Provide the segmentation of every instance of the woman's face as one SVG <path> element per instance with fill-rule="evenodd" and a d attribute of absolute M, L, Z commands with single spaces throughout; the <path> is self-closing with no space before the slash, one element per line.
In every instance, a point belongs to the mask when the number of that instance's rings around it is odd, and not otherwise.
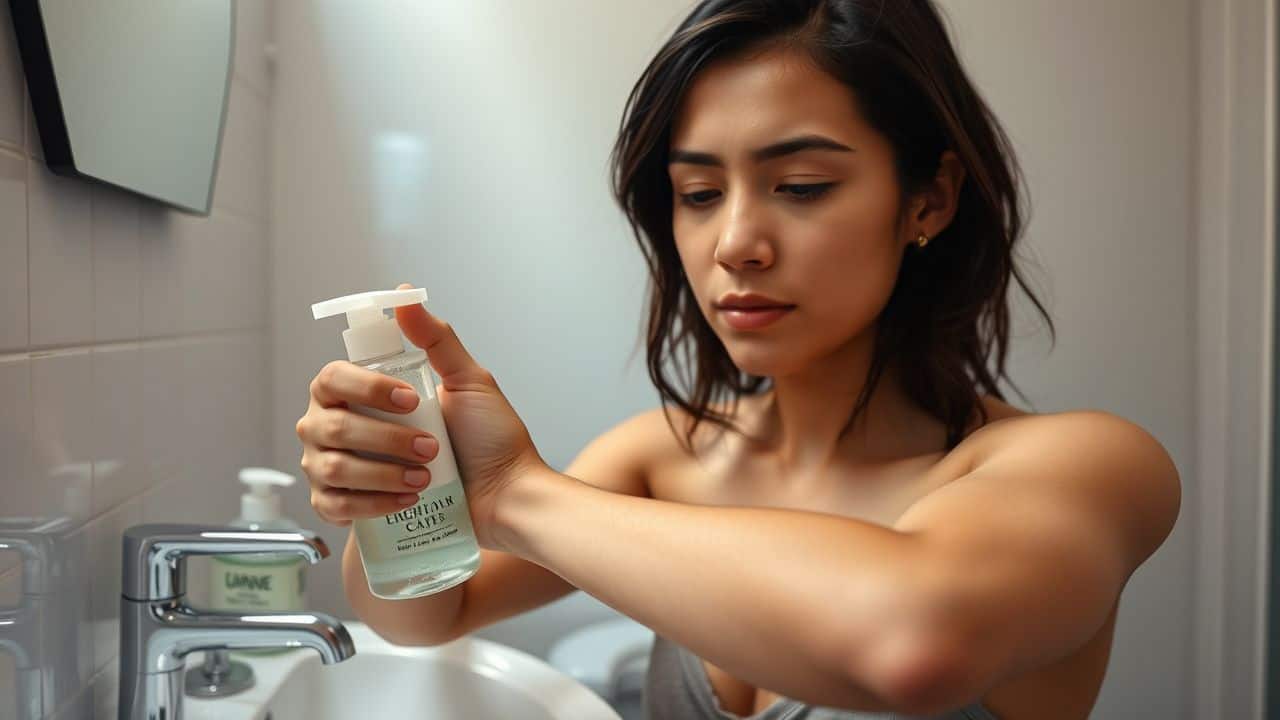
<path fill-rule="evenodd" d="M 699 72 L 683 99 L 673 129 L 669 172 L 673 187 L 673 231 L 678 251 L 699 307 L 739 368 L 754 375 L 784 376 L 845 347 L 871 329 L 892 292 L 912 227 L 904 227 L 901 238 L 895 230 L 900 198 L 890 145 L 859 116 L 851 90 L 798 55 L 773 50 L 766 54 L 720 61 Z M 767 323 L 768 315 L 733 313 L 716 307 L 727 293 L 757 293 L 793 307 Z M 757 151 L 796 138 L 818 139 L 818 146 L 758 155 Z"/>

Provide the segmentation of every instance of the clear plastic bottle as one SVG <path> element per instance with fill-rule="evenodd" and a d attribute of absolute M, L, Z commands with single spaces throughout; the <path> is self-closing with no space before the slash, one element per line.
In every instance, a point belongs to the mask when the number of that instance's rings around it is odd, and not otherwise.
<path fill-rule="evenodd" d="M 410 384 L 421 398 L 413 412 L 399 414 L 353 404 L 349 409 L 368 416 L 422 429 L 440 441 L 438 456 L 426 464 L 432 480 L 419 495 L 419 502 L 389 515 L 354 521 L 353 526 L 371 594 L 386 599 L 406 599 L 436 593 L 466 581 L 479 569 L 480 555 L 458 469 L 441 411 L 426 353 L 419 349 L 406 350 L 396 321 L 384 315 L 384 309 L 426 301 L 424 289 L 377 291 L 340 297 L 311 306 L 317 319 L 345 312 L 350 326 L 343 336 L 352 363 Z M 408 465 L 399 458 L 361 452 L 366 457 Z"/>

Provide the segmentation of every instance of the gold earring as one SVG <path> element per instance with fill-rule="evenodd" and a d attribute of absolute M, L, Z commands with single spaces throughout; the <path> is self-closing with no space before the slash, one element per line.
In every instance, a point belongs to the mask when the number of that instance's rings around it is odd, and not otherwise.
<path fill-rule="evenodd" d="M 917 238 L 916 243 L 920 248 L 924 248 L 928 243 L 930 239 L 927 235 L 922 232 Z"/>

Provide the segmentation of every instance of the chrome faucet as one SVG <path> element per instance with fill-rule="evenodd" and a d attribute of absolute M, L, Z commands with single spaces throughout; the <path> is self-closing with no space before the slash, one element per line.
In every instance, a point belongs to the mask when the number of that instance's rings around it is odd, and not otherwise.
<path fill-rule="evenodd" d="M 261 553 L 293 553 L 316 563 L 330 553 L 322 540 L 308 531 L 259 532 L 216 526 L 150 524 L 131 527 L 123 533 L 122 591 L 120 621 L 120 664 L 119 719 L 124 720 L 181 720 L 185 656 L 193 651 L 292 647 L 315 648 L 324 664 L 338 663 L 356 654 L 350 635 L 338 620 L 325 614 L 279 613 L 241 614 L 197 611 L 185 603 L 185 557 L 194 555 Z"/>
<path fill-rule="evenodd" d="M 12 655 L 16 680 L 17 716 L 19 720 L 36 720 L 47 715 L 46 709 L 53 707 L 53 684 L 46 678 L 46 661 L 41 650 L 41 639 L 53 634 L 56 620 L 49 607 L 56 593 L 71 590 L 64 585 L 67 573 L 62 561 L 65 554 L 59 547 L 74 525 L 67 517 L 50 518 L 0 518 L 0 550 L 12 550 L 20 554 L 22 589 L 16 606 L 0 607 L 0 651 Z M 0 702 L 0 715 L 11 708 L 8 703 Z"/>

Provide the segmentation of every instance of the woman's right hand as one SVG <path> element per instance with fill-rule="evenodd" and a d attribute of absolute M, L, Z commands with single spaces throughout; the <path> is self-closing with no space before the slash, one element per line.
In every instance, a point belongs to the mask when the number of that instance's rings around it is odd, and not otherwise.
<path fill-rule="evenodd" d="M 411 385 L 346 361 L 329 362 L 311 381 L 309 407 L 295 427 L 304 448 L 300 463 L 311 485 L 311 503 L 318 516 L 333 525 L 348 526 L 352 520 L 386 515 L 417 503 L 419 492 L 429 483 L 430 472 L 423 464 L 434 459 L 439 450 L 438 440 L 424 430 L 365 416 L 349 409 L 349 403 L 403 415 L 416 407 L 419 399 Z M 398 462 L 359 457 L 353 450 L 397 458 Z M 396 404 L 397 399 L 409 406 Z"/>

